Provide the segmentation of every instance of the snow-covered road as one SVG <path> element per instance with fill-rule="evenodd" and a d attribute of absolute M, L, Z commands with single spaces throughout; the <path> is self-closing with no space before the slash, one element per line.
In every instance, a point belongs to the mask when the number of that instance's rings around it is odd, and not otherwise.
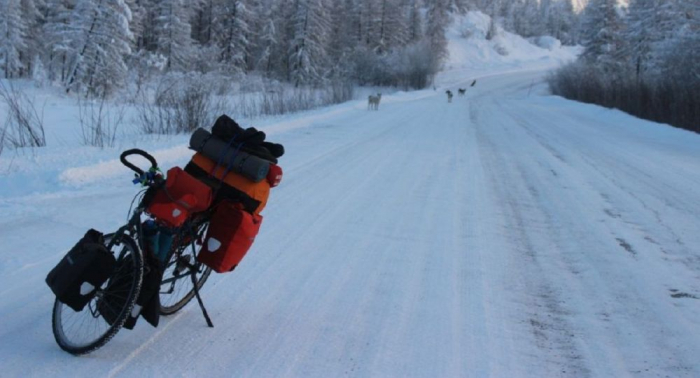
<path fill-rule="evenodd" d="M 46 273 L 86 228 L 115 229 L 124 218 L 135 189 L 129 186 L 127 171 L 80 186 L 46 193 L 0 198 L 0 219 L 0 376 L 86 376 L 309 377 L 370 376 L 409 377 L 700 376 L 700 136 L 615 112 L 544 95 L 543 70 L 485 77 L 449 105 L 442 91 L 388 96 L 377 112 L 367 111 L 363 102 L 347 104 L 264 128 L 286 146 L 284 182 L 272 192 L 262 229 L 252 250 L 234 273 L 212 277 L 202 292 L 216 328 L 207 328 L 197 307 L 192 304 L 154 329 L 142 321 L 134 331 L 123 330 L 109 344 L 87 357 L 75 358 L 61 351 L 54 342 L 50 326 L 51 294 L 43 282 Z"/>

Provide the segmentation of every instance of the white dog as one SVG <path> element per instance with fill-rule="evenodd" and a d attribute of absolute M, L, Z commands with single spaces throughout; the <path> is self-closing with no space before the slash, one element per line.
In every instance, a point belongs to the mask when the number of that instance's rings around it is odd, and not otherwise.
<path fill-rule="evenodd" d="M 375 96 L 371 94 L 368 98 L 368 109 L 371 110 L 377 110 L 381 100 L 381 93 L 379 93 Z"/>

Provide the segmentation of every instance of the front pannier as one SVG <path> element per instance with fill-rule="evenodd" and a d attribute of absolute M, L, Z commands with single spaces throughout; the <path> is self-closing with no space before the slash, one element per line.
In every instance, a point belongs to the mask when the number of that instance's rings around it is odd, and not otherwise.
<path fill-rule="evenodd" d="M 240 205 L 229 201 L 223 201 L 216 209 L 209 226 L 202 248 L 197 257 L 198 261 L 210 267 L 218 273 L 229 272 L 241 261 L 251 246 L 259 230 L 263 217 L 257 214 L 252 214 L 240 209 Z"/>
<path fill-rule="evenodd" d="M 212 199 L 212 192 L 209 186 L 193 177 L 178 167 L 173 167 L 167 173 L 165 185 L 157 191 L 147 210 L 159 223 L 172 228 L 181 226 L 189 216 L 190 214 L 206 210 L 210 206 Z"/>
<path fill-rule="evenodd" d="M 103 234 L 91 228 L 84 236 L 63 258 L 49 273 L 46 278 L 46 282 L 61 303 L 65 304 L 77 312 L 81 311 L 94 296 L 98 288 L 112 275 L 116 262 L 114 256 L 109 252 L 104 244 Z"/>

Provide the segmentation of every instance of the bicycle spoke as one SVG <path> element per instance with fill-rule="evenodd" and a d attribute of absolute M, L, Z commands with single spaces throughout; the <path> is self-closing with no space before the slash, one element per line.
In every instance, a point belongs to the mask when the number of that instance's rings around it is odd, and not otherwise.
<path fill-rule="evenodd" d="M 161 282 L 160 298 L 161 302 L 161 313 L 165 315 L 171 314 L 176 312 L 189 302 L 194 297 L 194 288 L 191 275 L 194 270 L 195 274 L 195 279 L 199 289 L 207 279 L 210 273 L 206 267 L 199 265 L 196 261 L 196 257 L 198 250 L 202 247 L 201 242 L 206 232 L 208 224 L 206 222 L 194 228 L 197 229 L 196 236 L 192 237 L 188 235 L 184 237 L 178 237 L 173 244 L 174 250 L 169 257 L 165 266 L 163 279 Z"/>

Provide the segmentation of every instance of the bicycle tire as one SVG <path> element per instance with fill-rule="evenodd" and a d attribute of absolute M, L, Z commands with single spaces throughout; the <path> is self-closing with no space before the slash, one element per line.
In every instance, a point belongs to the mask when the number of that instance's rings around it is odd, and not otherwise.
<path fill-rule="evenodd" d="M 140 291 L 143 275 L 143 259 L 137 244 L 129 235 L 122 235 L 119 242 L 112 247 L 119 251 L 111 251 L 122 265 L 123 269 L 117 268 L 113 274 L 98 290 L 96 295 L 82 311 L 76 312 L 56 299 L 52 314 L 52 328 L 55 339 L 60 348 L 74 355 L 83 355 L 96 350 L 103 346 L 114 337 L 124 324 L 133 308 Z M 125 287 L 119 287 L 119 290 L 110 290 L 110 283 L 118 280 L 124 280 L 128 285 L 128 292 L 126 297 L 116 294 L 126 292 Z M 113 298 L 113 302 L 123 302 L 118 313 L 109 304 L 109 298 Z M 81 337 L 77 334 L 81 329 L 92 334 L 86 337 Z M 105 239 L 106 245 L 110 242 L 114 234 L 106 234 Z M 108 308 L 111 312 L 109 321 L 104 314 Z"/>
<path fill-rule="evenodd" d="M 194 285 L 192 284 L 191 271 L 188 269 L 185 274 L 178 273 L 178 269 L 182 264 L 178 265 L 179 259 L 186 259 L 188 264 L 195 264 L 198 270 L 196 275 L 197 287 L 199 291 L 211 274 L 211 268 L 200 264 L 196 264 L 196 255 L 201 247 L 200 243 L 208 227 L 208 222 L 202 225 L 197 233 L 197 237 L 186 244 L 179 244 L 173 247 L 178 249 L 171 256 L 164 269 L 163 278 L 161 282 L 160 300 L 161 304 L 160 310 L 160 314 L 166 316 L 174 314 L 180 310 L 192 300 L 195 296 Z M 195 247 L 194 253 L 192 247 L 193 243 Z M 166 291 L 162 291 L 165 286 Z"/>

